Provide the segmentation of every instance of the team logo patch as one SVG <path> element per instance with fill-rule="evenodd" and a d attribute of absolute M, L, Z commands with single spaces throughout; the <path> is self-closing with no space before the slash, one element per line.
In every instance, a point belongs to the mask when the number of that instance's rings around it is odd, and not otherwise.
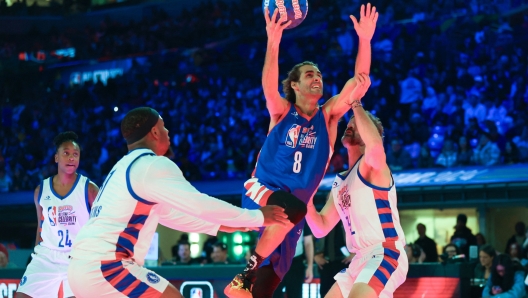
<path fill-rule="evenodd" d="M 340 191 L 339 189 L 338 197 L 339 195 L 340 203 L 341 207 L 346 210 L 347 209 L 350 207 L 351 203 L 351 198 L 348 189 L 348 185 L 345 185 Z"/>
<path fill-rule="evenodd" d="M 303 127 L 297 124 L 293 124 L 291 128 L 288 131 L 286 136 L 285 145 L 291 148 L 295 148 L 298 146 L 302 148 L 314 149 L 317 139 L 316 132 L 313 125 L 309 127 Z"/>
<path fill-rule="evenodd" d="M 50 200 L 50 196 L 47 196 L 43 199 L 46 200 Z"/>
<path fill-rule="evenodd" d="M 27 276 L 23 276 L 20 282 L 20 286 L 22 286 L 26 283 L 27 279 Z"/>
<path fill-rule="evenodd" d="M 160 277 L 157 275 L 151 272 L 148 272 L 146 276 L 148 281 L 153 284 L 155 284 L 159 282 L 160 281 Z"/>
<path fill-rule="evenodd" d="M 72 205 L 68 205 L 58 206 L 58 223 L 64 226 L 73 225 L 77 224 L 76 223 L 76 215 Z"/>

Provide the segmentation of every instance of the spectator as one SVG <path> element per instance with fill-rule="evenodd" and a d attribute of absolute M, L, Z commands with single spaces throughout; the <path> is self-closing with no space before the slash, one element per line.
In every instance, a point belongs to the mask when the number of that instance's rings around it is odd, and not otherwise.
<path fill-rule="evenodd" d="M 442 151 L 439 155 L 436 161 L 436 165 L 439 165 L 446 168 L 450 168 L 456 165 L 457 161 L 457 152 L 454 150 L 453 141 L 449 139 L 445 139 L 444 142 Z"/>
<path fill-rule="evenodd" d="M 416 244 L 410 243 L 405 246 L 405 251 L 408 259 L 408 263 L 410 264 L 414 264 L 418 263 L 419 264 L 423 263 L 426 258 L 426 255 L 422 248 L 418 245 Z"/>
<path fill-rule="evenodd" d="M 226 244 L 222 242 L 218 242 L 213 245 L 213 252 L 212 250 L 211 256 L 212 264 L 229 264 L 232 262 L 228 259 L 227 252 L 228 248 Z"/>
<path fill-rule="evenodd" d="M 480 249 L 481 246 L 486 244 L 486 240 L 483 234 L 481 233 L 477 233 L 475 236 L 477 245 Z"/>
<path fill-rule="evenodd" d="M 489 166 L 498 164 L 500 160 L 500 154 L 501 154 L 500 150 L 496 144 L 490 141 L 489 136 L 484 132 L 480 137 L 479 143 L 474 150 L 473 158 L 475 163 L 479 165 Z"/>
<path fill-rule="evenodd" d="M 479 279 L 486 279 L 486 280 L 490 277 L 493 260 L 496 255 L 495 249 L 490 245 L 484 245 L 479 248 L 479 261 L 476 266 L 474 270 L 474 278 Z"/>
<path fill-rule="evenodd" d="M 511 243 L 507 253 L 514 262 L 517 262 L 524 266 L 528 265 L 528 261 L 525 257 L 525 253 L 523 251 L 522 246 L 515 242 Z"/>
<path fill-rule="evenodd" d="M 418 168 L 430 168 L 434 167 L 435 161 L 434 157 L 431 154 L 431 152 L 426 142 L 421 146 L 420 150 L 420 154 L 418 157 Z"/>
<path fill-rule="evenodd" d="M 482 298 L 495 297 L 500 298 L 500 297 L 523 298 L 526 293 L 524 282 L 525 276 L 525 272 L 519 264 L 515 264 L 508 255 L 502 254 L 494 257 L 492 265 L 490 278 L 488 280 L 482 294 Z"/>
<path fill-rule="evenodd" d="M 407 151 L 402 148 L 402 141 L 398 139 L 394 139 L 391 143 L 391 150 L 387 154 L 387 163 L 392 171 L 398 171 L 410 168 L 411 166 L 411 156 Z"/>
<path fill-rule="evenodd" d="M 472 161 L 473 152 L 470 147 L 468 139 L 464 136 L 459 137 L 458 145 L 458 149 L 456 165 L 459 166 L 463 166 L 470 165 Z"/>
<path fill-rule="evenodd" d="M 17 268 L 17 266 L 12 263 L 9 262 L 9 254 L 6 247 L 2 244 L 0 242 L 0 269 L 6 269 L 13 268 Z"/>
<path fill-rule="evenodd" d="M 455 245 L 451 243 L 449 244 L 447 244 L 443 249 L 443 259 L 451 259 L 456 256 L 459 255 L 460 255 L 461 252 L 459 248 Z"/>
<path fill-rule="evenodd" d="M 472 118 L 476 118 L 477 123 L 483 122 L 486 118 L 486 107 L 481 103 L 480 102 L 480 93 L 477 91 L 472 91 L 469 96 L 467 103 L 468 104 L 464 107 L 465 109 L 465 124 L 469 126 L 469 120 Z"/>
<path fill-rule="evenodd" d="M 199 264 L 201 263 L 199 259 L 197 259 L 191 258 L 190 243 L 188 242 L 182 241 L 177 244 L 178 249 L 176 261 L 176 264 L 181 265 L 188 265 Z"/>
<path fill-rule="evenodd" d="M 466 226 L 467 222 L 467 216 L 464 214 L 459 214 L 457 217 L 457 222 L 455 228 L 455 232 L 451 238 L 451 243 L 458 247 L 463 254 L 468 258 L 469 256 L 469 247 L 472 245 L 476 245 L 476 239 L 469 228 Z"/>
<path fill-rule="evenodd" d="M 423 249 L 424 252 L 426 257 L 423 262 L 439 262 L 438 258 L 437 245 L 435 241 L 427 236 L 426 233 L 426 226 L 420 223 L 416 225 L 416 227 L 419 237 L 414 243 Z"/>
<path fill-rule="evenodd" d="M 213 251 L 213 247 L 215 243 L 219 242 L 217 237 L 216 236 L 208 235 L 208 237 L 206 241 L 204 242 L 202 252 L 203 263 L 210 263 L 212 262 L 211 257 L 211 255 Z"/>
<path fill-rule="evenodd" d="M 507 242 L 505 250 L 505 254 L 506 252 L 507 254 L 510 249 L 511 244 L 516 243 L 521 247 L 523 247 L 523 244 L 528 240 L 526 236 L 526 227 L 524 222 L 520 221 L 515 224 L 515 234 L 510 237 Z"/>

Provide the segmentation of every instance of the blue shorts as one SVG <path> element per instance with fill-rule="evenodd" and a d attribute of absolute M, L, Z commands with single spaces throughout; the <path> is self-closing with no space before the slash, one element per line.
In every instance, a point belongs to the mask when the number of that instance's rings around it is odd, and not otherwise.
<path fill-rule="evenodd" d="M 282 242 L 273 252 L 270 256 L 265 259 L 261 265 L 261 267 L 271 263 L 277 276 L 282 280 L 284 276 L 290 268 L 294 255 L 295 255 L 297 243 L 304 228 L 305 223 L 305 219 L 303 219 L 295 226 L 292 229 L 286 236 Z M 242 208 L 250 209 L 254 210 L 263 207 L 257 203 L 250 197 L 246 195 L 247 191 L 245 188 L 242 197 Z M 261 237 L 265 227 L 261 227 L 259 235 L 259 239 Z M 278 188 L 266 187 L 270 190 L 275 192 Z"/>

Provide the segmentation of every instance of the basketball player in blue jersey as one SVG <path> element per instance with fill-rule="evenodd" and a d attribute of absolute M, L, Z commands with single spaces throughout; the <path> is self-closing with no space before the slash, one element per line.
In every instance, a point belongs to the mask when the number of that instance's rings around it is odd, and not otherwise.
<path fill-rule="evenodd" d="M 98 186 L 85 177 L 76 172 L 80 162 L 81 148 L 77 142 L 78 136 L 72 131 L 60 133 L 54 140 L 56 148 L 55 161 L 58 166 L 58 174 L 46 179 L 35 189 L 34 197 L 37 213 L 38 224 L 36 236 L 35 249 L 30 262 L 21 280 L 17 293 L 17 297 L 74 297 L 69 285 L 67 275 L 67 271 L 69 263 L 69 254 L 78 232 L 88 220 L 91 206 L 99 190 Z"/>
<path fill-rule="evenodd" d="M 267 9 L 265 15 L 268 40 L 262 82 L 268 110 L 271 116 L 268 136 L 260 152 L 256 167 L 252 178 L 245 182 L 245 193 L 242 199 L 242 207 L 253 209 L 268 205 L 283 206 L 290 222 L 288 227 L 274 225 L 261 230 L 260 239 L 243 273 L 237 275 L 223 292 L 230 298 L 249 297 L 270 298 L 283 277 L 289 269 L 295 252 L 296 244 L 303 227 L 307 204 L 316 191 L 324 175 L 333 152 L 339 119 L 350 109 L 349 99 L 359 100 L 369 86 L 363 84 L 359 84 L 355 78 L 350 79 L 345 85 L 340 94 L 334 96 L 322 106 L 317 105 L 323 93 L 323 77 L 316 64 L 309 62 L 298 63 L 288 74 L 288 78 L 282 82 L 286 98 L 282 98 L 278 91 L 278 61 L 279 45 L 283 31 L 292 21 L 286 21 L 286 14 L 278 20 L 277 9 L 270 19 Z M 355 69 L 355 73 L 370 73 L 371 49 L 370 41 L 374 33 L 378 15 L 375 8 L 362 5 L 360 22 L 351 16 L 356 31 L 359 37 L 359 47 Z"/>
<path fill-rule="evenodd" d="M 361 101 L 353 98 L 351 104 L 354 113 L 341 140 L 348 151 L 349 163 L 349 170 L 337 175 L 333 183 L 330 198 L 319 214 L 310 200 L 308 210 L 306 218 L 316 237 L 324 237 L 341 219 L 345 230 L 347 249 L 355 255 L 347 269 L 342 271 L 335 276 L 336 282 L 327 294 L 327 298 L 372 298 L 377 297 L 390 298 L 398 287 L 405 281 L 408 268 L 408 262 L 405 250 L 405 238 L 400 222 L 397 207 L 396 188 L 386 161 L 382 138 L 383 128 L 379 119 L 363 109 Z M 360 74 L 357 79 L 371 85 L 367 75 Z"/>

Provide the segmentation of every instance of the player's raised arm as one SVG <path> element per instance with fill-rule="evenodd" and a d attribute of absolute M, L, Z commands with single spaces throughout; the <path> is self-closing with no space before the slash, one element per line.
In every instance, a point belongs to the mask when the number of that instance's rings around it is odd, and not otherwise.
<path fill-rule="evenodd" d="M 356 126 L 359 134 L 365 145 L 365 155 L 364 160 L 374 173 L 375 172 L 383 170 L 388 171 L 382 136 L 378 130 L 375 123 L 363 108 L 361 102 L 361 97 L 357 97 L 355 98 L 351 98 L 351 105 L 354 114 Z M 370 86 L 370 77 L 366 74 L 358 74 L 358 82 L 366 86 Z M 386 176 L 390 178 L 390 175 Z"/>
<path fill-rule="evenodd" d="M 354 28 L 359 38 L 358 53 L 355 66 L 355 77 L 348 80 L 341 92 L 333 97 L 325 103 L 325 111 L 332 117 L 339 119 L 351 108 L 348 102 L 349 95 L 354 89 L 357 83 L 356 78 L 358 73 L 363 73 L 369 75 L 371 63 L 371 45 L 370 43 L 376 27 L 376 23 L 379 15 L 374 6 L 371 6 L 369 2 L 366 6 L 362 4 L 360 12 L 360 18 L 359 22 L 352 14 L 350 17 L 354 24 Z"/>
<path fill-rule="evenodd" d="M 266 22 L 266 30 L 268 38 L 265 60 L 262 76 L 262 84 L 268 110 L 269 110 L 272 121 L 276 121 L 284 112 L 288 105 L 287 100 L 281 97 L 278 91 L 279 69 L 278 63 L 279 47 L 284 29 L 291 24 L 291 21 L 282 24 L 286 19 L 286 14 L 278 20 L 278 9 L 276 9 L 270 19 L 268 7 L 266 8 L 264 13 Z"/>
<path fill-rule="evenodd" d="M 317 212 L 313 203 L 313 197 L 307 205 L 307 212 L 306 219 L 309 226 L 312 231 L 313 235 L 317 238 L 321 238 L 327 235 L 335 226 L 339 222 L 340 218 L 339 214 L 336 209 L 332 198 L 332 192 L 329 192 L 326 203 L 321 212 Z"/>

